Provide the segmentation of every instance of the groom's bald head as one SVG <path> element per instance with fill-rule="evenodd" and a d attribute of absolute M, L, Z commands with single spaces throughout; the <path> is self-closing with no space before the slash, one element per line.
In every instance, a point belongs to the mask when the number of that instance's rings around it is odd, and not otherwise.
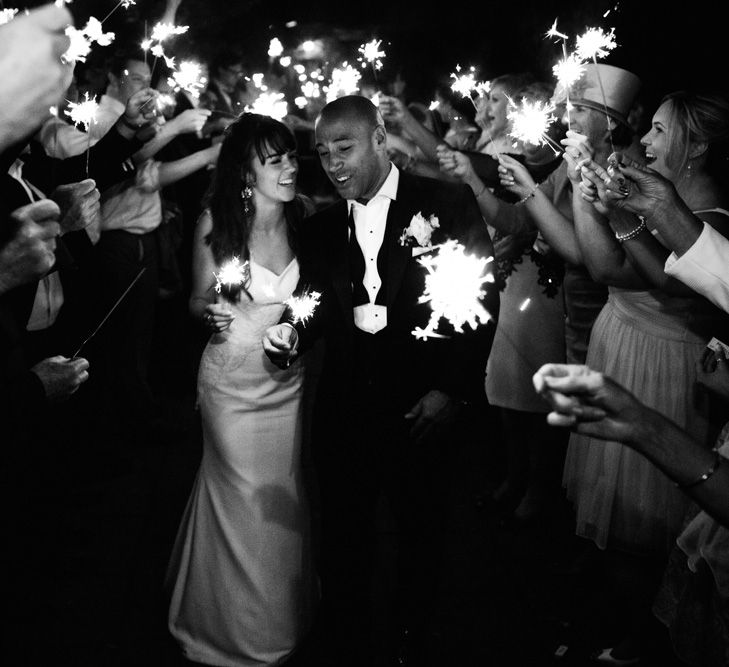
<path fill-rule="evenodd" d="M 373 130 L 379 126 L 384 127 L 384 122 L 376 106 L 368 99 L 362 96 L 349 95 L 334 100 L 326 105 L 319 114 L 316 124 L 337 122 L 344 121 L 364 125 L 368 130 Z"/>

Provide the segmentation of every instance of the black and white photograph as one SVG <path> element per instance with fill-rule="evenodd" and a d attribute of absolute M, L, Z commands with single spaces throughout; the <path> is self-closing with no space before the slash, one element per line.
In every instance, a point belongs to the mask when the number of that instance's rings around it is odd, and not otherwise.
<path fill-rule="evenodd" d="M 402 0 L 313 0 L 0 0 L 0 450 L 4 455 L 6 637 L 0 656 L 8 667 L 721 667 L 729 666 L 729 84 L 722 3 L 625 0 L 519 0 L 446 5 Z"/>

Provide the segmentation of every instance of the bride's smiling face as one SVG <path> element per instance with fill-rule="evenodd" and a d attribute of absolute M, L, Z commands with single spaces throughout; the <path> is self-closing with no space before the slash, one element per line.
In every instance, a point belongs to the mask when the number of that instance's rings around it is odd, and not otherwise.
<path fill-rule="evenodd" d="M 294 199 L 296 192 L 296 183 L 298 171 L 298 159 L 295 150 L 284 153 L 277 153 L 267 149 L 263 163 L 254 152 L 251 161 L 252 173 L 254 180 L 252 187 L 256 198 L 263 197 L 275 202 L 287 202 Z"/>

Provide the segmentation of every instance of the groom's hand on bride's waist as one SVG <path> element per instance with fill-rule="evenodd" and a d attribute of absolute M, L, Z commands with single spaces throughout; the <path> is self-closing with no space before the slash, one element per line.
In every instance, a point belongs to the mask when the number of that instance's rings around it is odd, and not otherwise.
<path fill-rule="evenodd" d="M 289 324 L 283 323 L 268 328 L 264 334 L 262 341 L 264 351 L 271 361 L 280 368 L 287 368 L 297 355 L 298 341 L 298 335 L 294 327 Z"/>

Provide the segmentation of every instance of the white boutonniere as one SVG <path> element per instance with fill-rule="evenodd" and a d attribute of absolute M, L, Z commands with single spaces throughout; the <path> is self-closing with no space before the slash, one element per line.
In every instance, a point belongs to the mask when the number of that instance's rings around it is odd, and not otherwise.
<path fill-rule="evenodd" d="M 423 248 L 432 248 L 432 243 L 431 238 L 434 230 L 440 227 L 437 216 L 431 215 L 426 219 L 420 211 L 411 220 L 409 224 L 403 231 L 399 241 L 401 246 L 410 245 L 417 245 Z"/>

